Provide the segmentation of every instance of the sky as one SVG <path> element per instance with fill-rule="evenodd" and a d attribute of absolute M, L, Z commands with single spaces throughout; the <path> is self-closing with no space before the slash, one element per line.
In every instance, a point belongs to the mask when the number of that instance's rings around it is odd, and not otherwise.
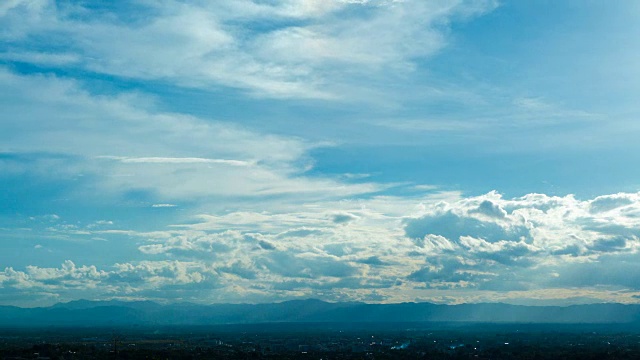
<path fill-rule="evenodd" d="M 496 302 L 531 305 L 640 302 L 640 102 L 640 3 L 628 1 L 360 0 L 141 0 L 135 1 L 7 0 L 0 2 L 0 305 L 43 306 L 79 299 L 209 303 L 259 303 L 311 298 L 328 301 L 469 303 Z"/>

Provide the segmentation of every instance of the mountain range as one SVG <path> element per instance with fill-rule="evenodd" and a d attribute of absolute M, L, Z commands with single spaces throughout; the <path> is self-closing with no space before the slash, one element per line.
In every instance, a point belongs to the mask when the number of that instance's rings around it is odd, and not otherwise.
<path fill-rule="evenodd" d="M 333 303 L 311 299 L 262 304 L 221 304 L 205 305 L 182 303 L 164 305 L 149 301 L 130 302 L 116 301 L 95 301 L 81 300 L 57 304 L 49 307 L 25 308 L 10 306 L 0 306 L 0 327 L 79 326 L 104 326 L 159 325 L 163 326 L 278 323 L 365 323 L 436 322 L 566 324 L 640 324 L 640 305 L 629 305 L 612 303 L 568 306 L 528 306 L 491 303 L 448 305 L 425 303 L 371 304 L 357 302 Z"/>

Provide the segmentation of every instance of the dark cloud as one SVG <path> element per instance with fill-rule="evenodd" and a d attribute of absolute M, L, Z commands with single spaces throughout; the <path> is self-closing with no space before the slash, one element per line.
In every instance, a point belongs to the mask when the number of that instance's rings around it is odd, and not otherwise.
<path fill-rule="evenodd" d="M 321 230 L 315 229 L 309 229 L 303 228 L 301 229 L 296 229 L 288 230 L 279 234 L 278 236 L 279 238 L 298 237 L 305 237 L 314 235 L 318 236 L 324 234 L 325 232 Z"/>
<path fill-rule="evenodd" d="M 496 279 L 478 283 L 478 290 L 495 291 L 526 291 L 531 289 L 531 284 L 523 281 L 510 280 L 500 279 Z"/>
<path fill-rule="evenodd" d="M 255 279 L 257 276 L 257 271 L 254 269 L 239 261 L 235 261 L 232 265 L 218 268 L 218 271 L 236 275 L 242 278 L 247 279 Z"/>
<path fill-rule="evenodd" d="M 377 256 L 372 256 L 370 257 L 356 261 L 363 264 L 381 266 L 387 265 L 389 264 L 383 261 Z"/>
<path fill-rule="evenodd" d="M 579 246 L 574 244 L 558 249 L 550 251 L 552 255 L 565 255 L 578 256 L 582 254 L 584 250 Z"/>
<path fill-rule="evenodd" d="M 602 286 L 612 288 L 624 288 L 636 290 L 640 290 L 640 255 L 638 254 L 606 254 L 600 256 L 594 261 L 566 264 L 557 268 L 558 277 L 553 278 L 549 278 L 546 286 L 569 287 L 589 287 Z"/>
<path fill-rule="evenodd" d="M 589 249 L 594 251 L 601 252 L 614 252 L 619 251 L 627 246 L 627 240 L 622 237 L 614 237 L 616 238 L 604 239 L 600 239 L 596 241 L 593 245 L 589 246 Z"/>
<path fill-rule="evenodd" d="M 380 289 L 389 288 L 397 285 L 396 280 L 365 279 L 358 277 L 346 277 L 331 281 L 318 281 L 311 279 L 295 279 L 278 282 L 273 284 L 273 288 L 276 290 L 281 290 L 290 291 L 304 289 L 324 290 L 341 289 Z"/>
<path fill-rule="evenodd" d="M 358 217 L 352 214 L 348 213 L 337 213 L 339 214 L 334 214 L 332 217 L 332 221 L 337 224 L 342 224 L 350 222 L 355 220 L 359 218 Z"/>
<path fill-rule="evenodd" d="M 405 225 L 405 233 L 407 237 L 415 239 L 421 239 L 430 234 L 442 236 L 450 240 L 455 242 L 462 236 L 469 236 L 486 240 L 490 242 L 497 242 L 501 240 L 519 241 L 522 238 L 531 239 L 531 235 L 528 228 L 518 223 L 510 226 L 505 226 L 492 221 L 484 221 L 468 216 L 462 216 L 450 211 L 438 214 L 429 215 L 419 218 L 406 220 Z"/>
<path fill-rule="evenodd" d="M 598 232 L 605 235 L 620 236 L 629 238 L 630 237 L 640 237 L 640 228 L 636 225 L 617 224 L 609 221 L 603 221 L 596 218 L 591 218 L 585 217 L 578 220 L 577 223 L 585 230 L 589 230 Z"/>
<path fill-rule="evenodd" d="M 498 205 L 488 200 L 483 200 L 480 204 L 477 209 L 471 210 L 470 213 L 478 213 L 490 217 L 500 218 L 501 219 L 507 217 L 507 212 Z"/>
<path fill-rule="evenodd" d="M 598 213 L 612 210 L 623 206 L 632 204 L 633 200 L 630 198 L 630 194 L 617 194 L 613 195 L 608 195 L 596 197 L 590 204 L 590 213 Z"/>
<path fill-rule="evenodd" d="M 269 242 L 265 240 L 260 240 L 259 239 L 258 244 L 262 249 L 267 250 L 275 250 L 276 248 L 276 246 L 270 242 Z"/>
<path fill-rule="evenodd" d="M 522 242 L 502 242 L 498 250 L 492 251 L 480 251 L 476 253 L 476 257 L 495 261 L 502 264 L 514 266 L 521 266 L 526 267 L 531 266 L 536 263 L 538 259 L 535 256 L 539 251 L 527 244 Z"/>
<path fill-rule="evenodd" d="M 459 258 L 451 257 L 439 258 L 430 259 L 425 266 L 418 270 L 413 272 L 407 276 L 408 280 L 427 283 L 453 283 L 468 282 L 474 285 L 478 282 L 493 276 L 489 273 L 479 271 L 476 266 L 470 264 Z"/>
<path fill-rule="evenodd" d="M 259 268 L 261 265 L 271 272 L 285 277 L 296 278 L 308 278 L 313 279 L 324 276 L 333 277 L 346 277 L 354 275 L 358 273 L 357 269 L 349 264 L 332 257 L 311 255 L 307 256 L 298 255 L 287 252 L 278 251 L 270 253 L 266 256 L 255 260 Z"/>

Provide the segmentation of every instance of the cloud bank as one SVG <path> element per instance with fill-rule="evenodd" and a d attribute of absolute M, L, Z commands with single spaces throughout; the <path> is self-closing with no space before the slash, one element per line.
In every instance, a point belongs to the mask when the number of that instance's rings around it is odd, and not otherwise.
<path fill-rule="evenodd" d="M 436 196 L 410 200 L 390 197 L 381 197 L 349 203 L 325 203 L 321 208 L 279 213 L 230 213 L 223 215 L 201 215 L 198 222 L 179 225 L 167 230 L 150 232 L 128 231 L 127 236 L 138 243 L 138 250 L 144 260 L 116 264 L 100 269 L 92 265 L 78 266 L 70 259 L 57 269 L 29 266 L 22 270 L 9 267 L 0 273 L 0 280 L 4 293 L 36 293 L 53 298 L 68 299 L 85 295 L 97 298 L 129 298 L 176 299 L 201 302 L 250 300 L 258 301 L 313 297 L 329 300 L 400 301 L 424 300 L 453 303 L 480 301 L 500 301 L 521 302 L 525 299 L 537 299 L 563 304 L 581 297 L 583 302 L 618 301 L 634 302 L 640 291 L 640 284 L 637 280 L 640 218 L 640 193 L 620 193 L 580 201 L 571 195 L 562 197 L 533 194 L 507 200 L 495 191 L 481 196 L 463 197 L 452 195 L 445 199 Z M 89 231 L 106 237 L 123 230 L 99 229 Z M 336 216 L 351 214 L 348 221 L 336 221 Z"/>

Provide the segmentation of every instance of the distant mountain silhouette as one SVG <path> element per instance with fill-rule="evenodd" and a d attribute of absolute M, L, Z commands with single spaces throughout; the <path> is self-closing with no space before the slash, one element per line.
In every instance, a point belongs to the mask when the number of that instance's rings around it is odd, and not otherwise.
<path fill-rule="evenodd" d="M 446 305 L 427 303 L 372 304 L 360 303 L 331 303 L 312 299 L 263 304 L 225 304 L 203 305 L 186 303 L 163 305 L 148 301 L 133 302 L 113 301 L 93 301 L 81 300 L 40 308 L 23 308 L 11 306 L 0 306 L 0 326 L 6 327 L 69 326 L 179 325 L 204 325 L 270 323 L 318 323 L 325 322 L 340 323 L 383 322 L 479 322 L 510 323 L 607 324 L 640 323 L 640 305 L 608 304 L 577 305 L 564 307 L 556 306 L 524 306 L 493 303 Z"/>

